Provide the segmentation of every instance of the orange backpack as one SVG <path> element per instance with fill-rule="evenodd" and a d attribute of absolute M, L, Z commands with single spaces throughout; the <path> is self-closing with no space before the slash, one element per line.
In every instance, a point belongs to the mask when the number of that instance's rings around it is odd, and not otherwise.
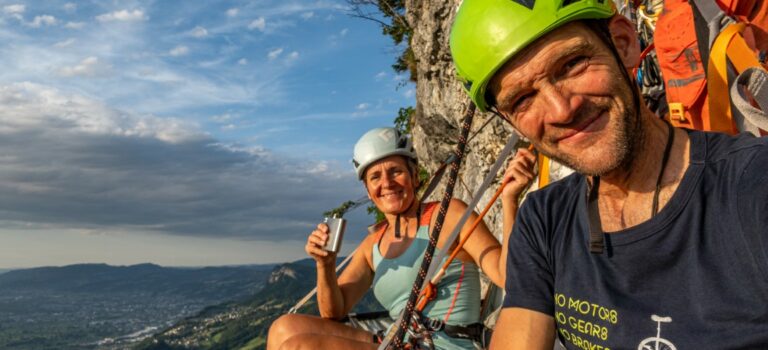
<path fill-rule="evenodd" d="M 764 68 L 765 53 L 768 48 L 768 0 L 664 0 L 664 9 L 657 21 L 653 39 L 660 69 L 665 83 L 666 96 L 669 108 L 669 120 L 676 126 L 694 129 L 718 131 L 734 134 L 740 131 L 743 117 L 738 111 L 731 107 L 729 85 L 733 85 L 734 78 L 752 66 Z"/>

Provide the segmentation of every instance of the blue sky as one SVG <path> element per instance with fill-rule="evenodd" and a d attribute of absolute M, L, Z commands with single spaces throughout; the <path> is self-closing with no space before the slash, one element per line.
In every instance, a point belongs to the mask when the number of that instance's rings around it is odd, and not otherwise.
<path fill-rule="evenodd" d="M 366 129 L 391 124 L 398 108 L 415 104 L 414 89 L 390 69 L 396 51 L 375 23 L 350 17 L 343 1 L 108 1 L 102 2 L 0 1 L 0 108 L 0 268 L 95 262 L 118 264 L 152 262 L 167 265 L 215 265 L 288 261 L 303 257 L 304 238 L 328 208 L 365 195 L 349 164 L 353 144 Z M 369 220 L 360 210 L 351 216 L 345 251 L 358 243 Z"/>

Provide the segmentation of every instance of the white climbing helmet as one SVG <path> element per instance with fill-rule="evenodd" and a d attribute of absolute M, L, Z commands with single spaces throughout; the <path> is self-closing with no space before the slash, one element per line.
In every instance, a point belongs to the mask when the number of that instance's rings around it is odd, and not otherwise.
<path fill-rule="evenodd" d="M 365 133 L 357 142 L 354 147 L 354 152 L 352 161 L 357 173 L 359 179 L 362 180 L 366 168 L 375 162 L 386 157 L 394 155 L 401 155 L 416 160 L 410 137 L 401 133 L 396 129 L 392 127 L 384 127 L 380 128 L 375 128 Z"/>

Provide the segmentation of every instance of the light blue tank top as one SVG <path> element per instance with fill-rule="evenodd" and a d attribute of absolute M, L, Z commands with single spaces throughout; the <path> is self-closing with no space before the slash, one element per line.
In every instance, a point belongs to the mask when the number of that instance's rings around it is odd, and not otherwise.
<path fill-rule="evenodd" d="M 426 210 L 419 227 L 415 238 L 405 252 L 393 259 L 384 259 L 379 249 L 379 242 L 375 243 L 372 250 L 372 258 L 375 274 L 373 282 L 373 291 L 376 298 L 388 311 L 392 318 L 397 318 L 406 304 L 423 259 L 423 255 L 428 245 L 429 239 L 429 223 L 432 210 Z M 481 291 L 478 267 L 473 263 L 467 263 L 455 258 L 449 266 L 444 277 L 437 286 L 437 298 L 428 304 L 423 313 L 430 318 L 443 320 L 446 324 L 457 325 L 467 325 L 480 322 L 480 300 Z M 472 342 L 468 340 L 451 338 L 439 331 L 432 336 L 437 349 L 473 349 Z"/>

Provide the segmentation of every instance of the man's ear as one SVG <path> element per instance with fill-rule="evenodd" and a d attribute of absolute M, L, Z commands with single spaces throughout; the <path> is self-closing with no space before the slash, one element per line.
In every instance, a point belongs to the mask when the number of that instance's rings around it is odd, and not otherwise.
<path fill-rule="evenodd" d="M 625 68 L 632 69 L 639 67 L 640 61 L 640 54 L 641 52 L 638 37 L 632 22 L 622 15 L 616 14 L 609 21 L 608 27 L 614 44 Z"/>

